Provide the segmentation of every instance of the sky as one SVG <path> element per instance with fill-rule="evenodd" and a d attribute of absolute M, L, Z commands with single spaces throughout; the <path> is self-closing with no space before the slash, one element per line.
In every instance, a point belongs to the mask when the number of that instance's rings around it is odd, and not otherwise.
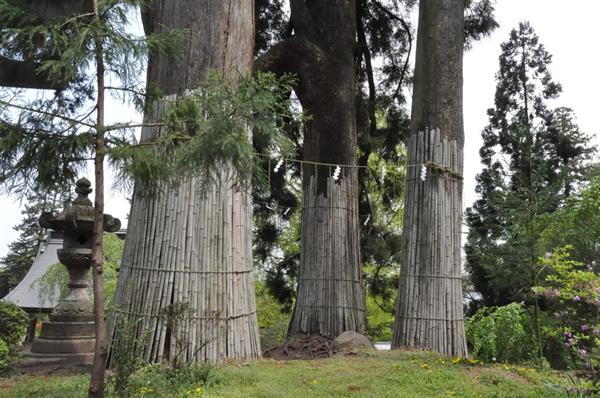
<path fill-rule="evenodd" d="M 568 3 L 563 0 L 496 0 L 496 18 L 501 26 L 489 37 L 485 38 L 465 54 L 464 65 L 465 179 L 463 202 L 465 207 L 470 206 L 476 198 L 475 189 L 475 176 L 481 169 L 478 152 L 481 145 L 481 131 L 487 123 L 486 109 L 492 107 L 496 82 L 495 75 L 498 69 L 498 58 L 500 54 L 500 44 L 507 40 L 511 29 L 516 28 L 521 21 L 529 21 L 540 37 L 540 41 L 553 56 L 553 62 L 549 68 L 555 81 L 562 83 L 563 92 L 560 98 L 553 102 L 551 106 L 567 106 L 574 110 L 581 130 L 592 136 L 595 144 L 600 144 L 600 125 L 595 116 L 600 110 L 596 96 L 600 91 L 600 78 L 597 71 L 600 65 L 600 52 L 594 49 L 600 36 L 600 24 L 596 21 L 600 11 L 600 0 L 572 0 Z M 19 234 L 11 228 L 20 222 L 22 203 L 9 196 L 0 196 L 0 258 L 7 253 L 9 243 L 17 238 Z M 107 195 L 105 211 L 121 219 L 125 226 L 130 204 L 121 193 L 112 191 Z M 132 121 L 139 117 L 133 110 L 112 102 L 108 107 L 109 122 Z"/>

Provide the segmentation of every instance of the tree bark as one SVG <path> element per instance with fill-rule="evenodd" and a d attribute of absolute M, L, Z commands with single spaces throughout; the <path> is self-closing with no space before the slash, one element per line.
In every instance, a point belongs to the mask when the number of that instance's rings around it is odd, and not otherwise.
<path fill-rule="evenodd" d="M 251 239 L 251 221 L 252 209 L 250 192 L 233 187 L 234 176 L 231 170 L 224 169 L 206 189 L 198 179 L 183 182 L 179 188 L 166 192 L 156 199 L 134 195 L 125 249 L 115 301 L 119 316 L 125 316 L 131 321 L 141 319 L 138 334 L 150 333 L 150 341 L 143 353 L 145 361 L 156 362 L 182 354 L 181 360 L 215 363 L 229 359 L 245 360 L 260 357 L 260 351 L 255 299 Z M 189 29 L 189 35 L 183 46 L 183 57 L 176 62 L 163 56 L 150 57 L 147 83 L 156 85 L 166 94 L 177 96 L 197 87 L 210 70 L 218 70 L 230 75 L 249 72 L 253 58 L 254 20 L 254 2 L 250 0 L 234 1 L 154 0 L 149 11 L 143 18 L 146 32 L 155 32 L 164 29 Z M 194 312 L 174 330 L 169 330 L 159 316 L 160 310 L 174 303 L 188 303 Z M 164 109 L 161 105 L 144 115 L 147 122 L 157 121 Z M 155 127 L 142 129 L 142 140 L 148 140 L 161 132 Z M 183 341 L 185 349 L 178 353 Z"/>
<path fill-rule="evenodd" d="M 278 44 L 257 60 L 254 69 L 296 73 L 300 79 L 296 92 L 304 110 L 311 118 L 304 124 L 304 161 L 331 164 L 318 166 L 307 162 L 303 167 L 303 197 L 300 270 L 296 302 L 289 328 L 289 335 L 316 334 L 334 337 L 344 331 L 364 332 L 364 298 L 359 245 L 358 190 L 356 160 L 355 70 L 354 51 L 356 47 L 356 0 L 344 0 L 333 2 L 310 2 L 291 0 L 291 14 L 294 36 Z M 332 178 L 337 165 L 342 165 L 338 181 Z"/>
<path fill-rule="evenodd" d="M 463 146 L 464 140 L 462 105 L 462 73 L 464 22 L 464 0 L 421 0 L 420 5 L 412 111 L 411 134 L 407 143 L 410 166 L 407 175 L 405 210 L 403 229 L 403 249 L 398 301 L 393 332 L 392 348 L 404 348 L 433 350 L 449 356 L 467 356 L 462 306 L 461 251 Z"/>

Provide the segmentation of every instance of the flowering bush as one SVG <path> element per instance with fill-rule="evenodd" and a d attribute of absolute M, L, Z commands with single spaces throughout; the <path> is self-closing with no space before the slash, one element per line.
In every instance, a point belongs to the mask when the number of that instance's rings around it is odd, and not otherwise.
<path fill-rule="evenodd" d="M 533 293 L 542 300 L 555 319 L 559 334 L 565 347 L 571 355 L 575 363 L 589 370 L 598 370 L 600 363 L 600 278 L 595 261 L 587 265 L 570 259 L 571 246 L 566 246 L 541 258 L 540 263 L 542 267 L 540 271 L 546 275 L 540 285 L 533 288 Z"/>

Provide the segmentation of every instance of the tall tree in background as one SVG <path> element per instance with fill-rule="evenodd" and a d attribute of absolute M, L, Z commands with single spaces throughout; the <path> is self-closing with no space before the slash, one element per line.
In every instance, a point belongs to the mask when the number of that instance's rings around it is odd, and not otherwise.
<path fill-rule="evenodd" d="M 556 211 L 581 180 L 585 161 L 589 158 L 588 138 L 580 132 L 574 121 L 572 111 L 564 108 L 549 110 L 545 101 L 558 97 L 561 91 L 560 85 L 554 82 L 548 69 L 552 57 L 539 42 L 539 38 L 528 23 L 522 23 L 510 35 L 510 39 L 502 45 L 494 109 L 489 110 L 490 123 L 482 133 L 484 144 L 480 151 L 484 169 L 477 179 L 477 190 L 481 196 L 467 212 L 467 222 L 470 228 L 465 251 L 467 256 L 466 267 L 469 272 L 472 284 L 486 305 L 504 305 L 513 301 L 525 301 L 532 310 L 537 359 L 541 359 L 543 355 L 538 296 L 531 294 L 531 288 L 539 283 L 542 270 L 538 262 L 543 250 L 540 237 L 550 222 L 548 215 Z"/>
<path fill-rule="evenodd" d="M 464 0 L 420 0 L 411 125 L 411 134 L 407 141 L 409 169 L 407 175 L 402 260 L 397 308 L 393 332 L 392 348 L 413 348 L 433 350 L 449 356 L 467 356 L 462 308 L 461 249 L 463 148 L 464 144 L 462 91 L 464 24 Z"/>
<path fill-rule="evenodd" d="M 561 86 L 554 82 L 548 69 L 552 58 L 528 23 L 522 23 L 510 33 L 510 39 L 502 45 L 495 98 L 495 108 L 488 110 L 490 124 L 482 132 L 483 142 L 480 154 L 484 168 L 477 178 L 476 190 L 480 197 L 466 213 L 469 232 L 466 245 L 466 266 L 475 291 L 480 294 L 483 304 L 490 306 L 502 306 L 514 301 L 528 300 L 538 272 L 537 259 L 543 252 L 538 240 L 548 221 L 546 215 L 555 211 L 573 192 L 582 179 L 586 161 L 591 153 L 587 136 L 580 131 L 571 110 L 566 108 L 549 109 L 547 101 L 559 97 Z"/>
<path fill-rule="evenodd" d="M 248 190 L 235 186 L 236 172 L 226 164 L 209 182 L 194 177 L 154 198 L 144 197 L 137 188 L 133 200 L 124 256 L 115 300 L 117 312 L 133 321 L 141 319 L 138 334 L 150 333 L 150 344 L 144 348 L 144 359 L 153 362 L 183 354 L 181 359 L 215 362 L 231 359 L 245 360 L 260 357 L 260 351 L 254 292 L 254 274 L 252 264 L 251 227 L 251 196 Z M 176 61 L 161 55 L 150 57 L 148 69 L 148 88 L 156 87 L 172 100 L 199 87 L 213 69 L 233 78 L 250 72 L 253 55 L 254 25 L 254 1 L 221 2 L 217 1 L 178 0 L 174 1 L 154 0 L 142 14 L 146 33 L 186 29 L 188 34 L 182 46 L 184 55 Z M 175 328 L 164 323 L 159 316 L 161 310 L 186 303 L 193 313 Z M 149 103 L 144 118 L 146 122 L 158 121 L 165 108 Z M 143 128 L 141 141 L 148 141 L 161 134 L 160 128 Z M 183 352 L 178 352 L 181 342 L 185 343 Z"/>

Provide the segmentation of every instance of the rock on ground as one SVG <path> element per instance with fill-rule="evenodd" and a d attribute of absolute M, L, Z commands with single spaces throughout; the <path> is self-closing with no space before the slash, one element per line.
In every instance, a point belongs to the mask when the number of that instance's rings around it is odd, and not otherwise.
<path fill-rule="evenodd" d="M 369 339 L 365 336 L 356 332 L 348 331 L 342 333 L 337 337 L 335 339 L 333 344 L 334 348 L 337 352 L 349 352 L 358 350 L 371 349 L 375 349 L 375 348 Z"/>

